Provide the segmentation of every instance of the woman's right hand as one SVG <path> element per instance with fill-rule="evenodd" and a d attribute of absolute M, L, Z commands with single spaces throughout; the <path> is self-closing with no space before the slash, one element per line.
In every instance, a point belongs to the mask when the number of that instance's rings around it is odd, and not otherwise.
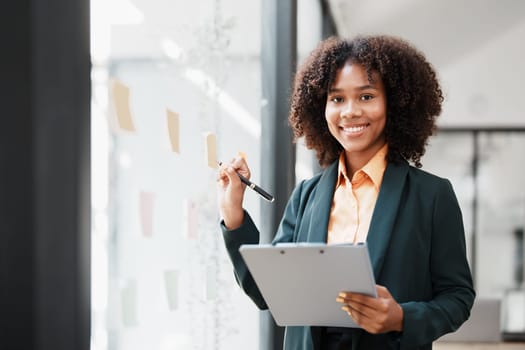
<path fill-rule="evenodd" d="M 224 221 L 224 225 L 230 230 L 238 228 L 242 223 L 244 218 L 243 203 L 243 199 L 246 185 L 242 183 L 237 173 L 249 179 L 250 177 L 250 171 L 248 165 L 243 157 L 237 156 L 228 164 L 223 164 L 220 166 L 218 180 L 218 194 L 220 214 Z"/>

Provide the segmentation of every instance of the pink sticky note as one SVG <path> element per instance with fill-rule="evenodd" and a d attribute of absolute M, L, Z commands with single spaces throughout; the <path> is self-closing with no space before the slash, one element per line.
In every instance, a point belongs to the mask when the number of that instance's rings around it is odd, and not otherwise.
<path fill-rule="evenodd" d="M 140 216 L 143 236 L 150 237 L 153 235 L 153 217 L 154 211 L 155 193 L 141 192 L 140 195 Z"/>

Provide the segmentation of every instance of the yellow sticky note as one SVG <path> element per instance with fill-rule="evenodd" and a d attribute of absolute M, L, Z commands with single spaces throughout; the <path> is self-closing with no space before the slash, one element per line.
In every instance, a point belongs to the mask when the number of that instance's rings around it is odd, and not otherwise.
<path fill-rule="evenodd" d="M 217 156 L 216 138 L 215 134 L 211 133 L 207 133 L 206 132 L 205 137 L 206 157 L 207 165 L 212 168 L 216 169 L 218 167 Z"/>
<path fill-rule="evenodd" d="M 117 122 L 120 129 L 128 131 L 135 131 L 133 120 L 130 109 L 129 101 L 129 97 L 130 93 L 129 88 L 121 82 L 115 80 L 111 84 L 111 92 L 117 118 Z"/>
<path fill-rule="evenodd" d="M 179 125 L 179 115 L 176 113 L 167 109 L 167 117 L 168 129 L 171 146 L 173 152 L 180 153 L 179 140 L 179 132 L 180 134 Z"/>

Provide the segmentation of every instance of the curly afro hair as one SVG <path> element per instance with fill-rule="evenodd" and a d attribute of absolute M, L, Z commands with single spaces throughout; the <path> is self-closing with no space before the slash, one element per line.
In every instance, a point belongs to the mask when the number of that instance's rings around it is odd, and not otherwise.
<path fill-rule="evenodd" d="M 332 37 L 321 42 L 299 69 L 295 77 L 289 120 L 296 140 L 303 136 L 308 149 L 315 149 L 320 166 L 327 166 L 338 158 L 343 148 L 329 131 L 325 117 L 325 108 L 328 90 L 334 82 L 336 74 L 347 61 L 362 65 L 366 70 L 371 81 L 373 71 L 377 72 L 383 83 L 387 100 L 387 117 L 385 129 L 385 139 L 389 146 L 387 158 L 389 162 L 411 161 L 416 167 L 421 167 L 421 158 L 424 154 L 428 138 L 436 129 L 435 121 L 441 110 L 443 96 L 435 71 L 423 54 L 406 41 L 396 37 L 382 35 L 378 36 L 359 36 L 349 41 Z"/>

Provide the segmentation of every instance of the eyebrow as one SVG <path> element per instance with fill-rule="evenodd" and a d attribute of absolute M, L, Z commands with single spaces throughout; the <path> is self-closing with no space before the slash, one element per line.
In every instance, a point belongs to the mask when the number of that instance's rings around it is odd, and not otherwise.
<path fill-rule="evenodd" d="M 369 85 L 364 85 L 357 88 L 357 90 L 361 90 L 359 91 L 371 89 L 378 90 L 378 88 L 372 85 L 368 84 Z M 328 93 L 339 92 L 343 91 L 345 89 L 335 88 L 329 88 L 328 91 Z"/>

